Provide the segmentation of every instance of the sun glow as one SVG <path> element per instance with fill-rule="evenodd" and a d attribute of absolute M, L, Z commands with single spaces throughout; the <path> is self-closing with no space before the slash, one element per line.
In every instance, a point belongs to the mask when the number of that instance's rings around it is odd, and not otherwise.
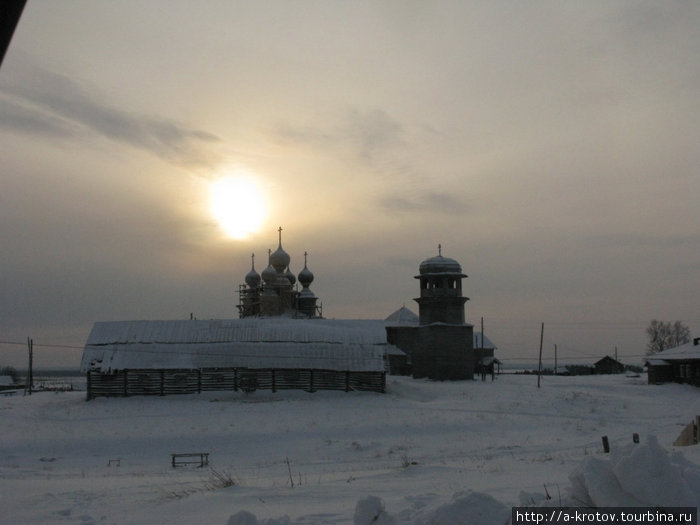
<path fill-rule="evenodd" d="M 211 183 L 211 210 L 223 230 L 231 237 L 237 239 L 242 239 L 258 230 L 262 224 L 266 213 L 265 202 L 259 189 L 250 179 L 238 177 L 223 177 Z"/>

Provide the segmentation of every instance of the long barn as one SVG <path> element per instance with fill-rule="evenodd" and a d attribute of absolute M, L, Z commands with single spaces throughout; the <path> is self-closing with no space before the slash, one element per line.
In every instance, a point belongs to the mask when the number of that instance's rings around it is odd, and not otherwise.
<path fill-rule="evenodd" d="M 387 344 L 385 326 L 382 321 L 363 320 L 291 319 L 278 317 L 223 320 L 128 321 L 95 323 L 84 348 L 80 370 L 87 375 L 87 397 L 179 394 L 218 390 L 300 389 L 313 392 L 320 389 L 385 391 L 388 367 L 387 352 L 401 351 Z"/>

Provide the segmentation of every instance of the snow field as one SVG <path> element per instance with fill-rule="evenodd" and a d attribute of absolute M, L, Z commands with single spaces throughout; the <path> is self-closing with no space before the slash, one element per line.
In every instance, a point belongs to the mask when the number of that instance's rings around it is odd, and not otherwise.
<path fill-rule="evenodd" d="M 205 523 L 236 524 L 240 517 L 254 523 L 332 524 L 365 523 L 368 515 L 392 523 L 454 523 L 457 515 L 476 524 L 479 512 L 510 514 L 510 506 L 533 503 L 551 505 L 587 498 L 600 506 L 610 503 L 601 499 L 617 491 L 618 498 L 659 498 L 648 504 L 669 505 L 675 494 L 694 491 L 700 447 L 687 447 L 669 455 L 672 441 L 700 410 L 700 390 L 682 385 L 647 386 L 645 379 L 616 376 L 544 377 L 539 390 L 534 376 L 504 375 L 493 381 L 434 382 L 389 376 L 387 394 L 328 392 L 256 392 L 251 394 L 220 392 L 183 396 L 98 399 L 86 403 L 84 392 L 42 393 L 27 397 L 0 398 L 3 427 L 0 448 L 0 523 Z M 210 468 L 170 468 L 170 452 L 210 452 Z M 602 435 L 608 435 L 613 454 L 602 454 Z M 631 444 L 635 431 L 643 438 L 640 445 Z"/>

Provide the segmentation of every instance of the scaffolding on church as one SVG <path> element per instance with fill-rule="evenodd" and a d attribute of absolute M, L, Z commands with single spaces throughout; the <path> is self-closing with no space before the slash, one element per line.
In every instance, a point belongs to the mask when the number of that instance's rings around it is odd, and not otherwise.
<path fill-rule="evenodd" d="M 314 281 L 314 276 L 307 266 L 307 252 L 304 253 L 304 267 L 297 277 L 290 271 L 290 256 L 282 249 L 281 238 L 282 227 L 279 227 L 279 246 L 275 252 L 268 251 L 268 267 L 259 275 L 255 269 L 255 253 L 251 257 L 251 269 L 245 277 L 245 284 L 239 285 L 239 302 L 237 306 L 240 318 L 261 316 L 266 317 L 286 316 L 296 318 L 315 318 L 322 317 L 322 307 L 317 303 L 318 299 L 308 286 Z M 297 283 L 302 285 L 301 291 L 296 287 Z"/>
<path fill-rule="evenodd" d="M 264 290 L 264 287 L 256 287 L 252 288 L 244 284 L 240 284 L 238 292 L 239 296 L 239 302 L 237 306 L 240 318 L 254 317 L 263 315 L 260 298 Z M 291 292 L 291 308 L 287 312 L 294 318 L 323 318 L 323 305 L 314 301 L 311 305 L 312 309 L 308 307 L 303 308 L 300 304 L 300 293 L 297 289 Z"/>

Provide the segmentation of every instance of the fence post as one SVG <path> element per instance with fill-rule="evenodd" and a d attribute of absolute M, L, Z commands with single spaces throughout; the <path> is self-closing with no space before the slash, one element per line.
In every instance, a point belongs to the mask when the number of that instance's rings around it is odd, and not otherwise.
<path fill-rule="evenodd" d="M 92 380 L 91 373 L 89 370 L 87 373 L 87 399 L 88 401 L 92 399 L 93 399 L 92 394 Z"/>

